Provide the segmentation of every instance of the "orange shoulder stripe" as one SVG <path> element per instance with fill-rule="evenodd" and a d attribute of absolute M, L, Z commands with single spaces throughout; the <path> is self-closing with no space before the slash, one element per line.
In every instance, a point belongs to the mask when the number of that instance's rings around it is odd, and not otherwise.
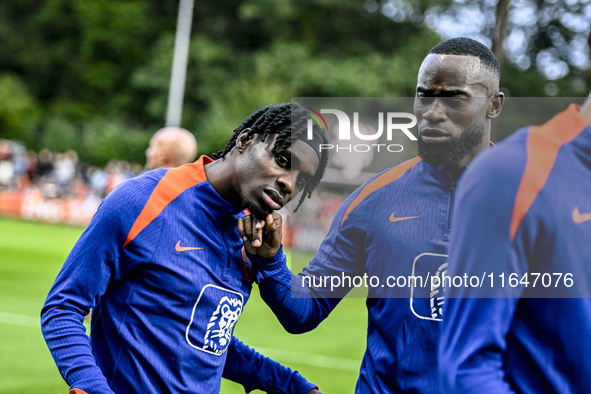
<path fill-rule="evenodd" d="M 575 138 L 588 126 L 585 120 L 579 115 L 579 107 L 572 103 L 564 112 L 556 116 L 542 126 L 531 126 L 528 133 L 526 145 L 527 153 L 527 160 L 524 172 L 518 188 L 512 215 L 510 231 L 510 240 L 514 240 L 520 224 L 536 198 L 544 186 L 555 163 L 559 150 L 563 144 L 567 143 Z"/>
<path fill-rule="evenodd" d="M 156 186 L 145 205 L 129 232 L 123 247 L 125 247 L 144 229 L 165 209 L 168 204 L 189 188 L 207 180 L 204 168 L 204 165 L 213 161 L 206 156 L 201 156 L 196 162 L 169 169 Z"/>
<path fill-rule="evenodd" d="M 421 160 L 419 156 L 418 156 L 402 163 L 383 173 L 365 186 L 360 192 L 356 198 L 351 202 L 342 218 L 341 224 L 341 228 L 345 220 L 353 209 L 358 205 L 368 196 L 375 191 L 394 181 L 399 178 L 408 170 Z"/>

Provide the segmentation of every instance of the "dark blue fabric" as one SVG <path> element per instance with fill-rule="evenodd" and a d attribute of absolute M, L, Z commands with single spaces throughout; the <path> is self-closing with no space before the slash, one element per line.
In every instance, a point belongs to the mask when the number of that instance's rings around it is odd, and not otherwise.
<path fill-rule="evenodd" d="M 259 286 L 262 297 L 272 309 L 287 331 L 297 333 L 312 330 L 329 314 L 350 290 L 349 284 L 332 289 L 319 282 L 326 277 L 377 277 L 380 285 L 368 289 L 368 318 L 367 347 L 361 366 L 360 375 L 355 389 L 356 393 L 438 392 L 437 344 L 443 299 L 441 295 L 433 296 L 430 287 L 414 288 L 410 286 L 388 287 L 385 282 L 390 277 L 408 277 L 420 271 L 423 276 L 435 275 L 445 269 L 448 239 L 450 234 L 449 218 L 455 183 L 459 175 L 442 166 L 435 166 L 419 161 L 402 176 L 370 194 L 354 207 L 340 226 L 347 209 L 371 180 L 361 187 L 346 200 L 337 213 L 327 236 L 309 265 L 297 276 L 292 275 L 283 264 L 279 264 L 280 257 L 268 260 L 252 257 L 253 265 L 258 269 Z M 389 220 L 394 213 L 394 218 L 410 218 L 402 221 Z M 339 340 L 336 332 L 332 340 Z"/>
<path fill-rule="evenodd" d="M 579 207 L 581 212 L 591 212 L 591 130 L 587 127 L 574 139 L 561 146 L 547 179 L 520 223 L 514 239 L 509 235 L 516 197 L 526 168 L 526 160 L 537 153 L 526 149 L 531 128 L 523 129 L 499 144 L 497 148 L 478 157 L 459 183 L 450 251 L 449 275 L 486 275 L 487 290 L 452 287 L 444 311 L 445 315 L 440 340 L 439 360 L 443 392 L 500 393 L 581 393 L 591 391 L 591 377 L 588 358 L 591 351 L 591 221 L 576 224 L 573 219 L 574 207 Z M 543 287 L 541 279 L 534 285 L 532 273 L 551 274 L 551 287 Z M 579 118 L 578 109 L 573 106 L 553 119 L 560 120 Z M 530 284 L 512 287 L 507 280 L 512 273 L 521 281 L 527 273 Z M 567 288 L 554 273 L 571 274 L 574 285 Z M 564 131 L 550 128 L 545 131 L 549 140 L 558 132 Z M 492 287 L 488 285 L 490 273 L 495 281 Z M 503 273 L 505 277 L 504 288 L 499 277 Z"/>
<path fill-rule="evenodd" d="M 92 393 L 166 393 L 219 393 L 222 374 L 244 385 L 247 390 L 262 389 L 272 392 L 307 393 L 313 386 L 297 373 L 251 350 L 232 336 L 234 325 L 250 295 L 251 284 L 245 275 L 245 266 L 241 251 L 243 244 L 237 230 L 237 219 L 244 214 L 222 199 L 207 181 L 192 186 L 177 197 L 123 249 L 124 242 L 133 224 L 167 170 L 156 170 L 122 184 L 104 200 L 90 224 L 73 248 L 49 293 L 42 312 L 42 331 L 61 374 L 70 386 Z M 85 334 L 83 318 L 93 307 L 90 340 Z M 201 249 L 175 251 L 176 245 Z"/>

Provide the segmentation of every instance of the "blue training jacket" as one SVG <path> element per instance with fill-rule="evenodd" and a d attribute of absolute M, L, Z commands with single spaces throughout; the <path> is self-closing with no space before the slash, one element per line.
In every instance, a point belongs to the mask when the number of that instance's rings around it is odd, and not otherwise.
<path fill-rule="evenodd" d="M 297 276 L 293 276 L 283 263 L 284 256 L 280 253 L 271 259 L 250 257 L 258 271 L 259 286 L 262 297 L 272 309 L 288 332 L 303 332 L 312 330 L 324 319 L 348 292 L 366 274 L 368 319 L 367 346 L 355 391 L 359 393 L 438 392 L 437 342 L 444 298 L 442 290 L 431 287 L 429 277 L 441 275 L 447 268 L 447 249 L 450 233 L 450 216 L 453 203 L 455 184 L 462 170 L 453 172 L 444 166 L 433 166 L 415 157 L 378 175 L 362 186 L 347 199 L 337 212 L 327 236 L 307 268 Z M 344 278 L 345 284 L 331 289 L 331 278 Z M 410 276 L 420 276 L 424 281 L 412 284 Z"/>
<path fill-rule="evenodd" d="M 222 376 L 243 384 L 247 391 L 258 389 L 270 392 L 306 393 L 316 386 L 309 383 L 298 373 L 280 365 L 249 348 L 232 335 L 234 326 L 250 295 L 252 274 L 245 263 L 243 244 L 237 230 L 237 220 L 243 213 L 219 196 L 207 180 L 203 166 L 212 160 L 203 156 L 196 162 L 172 169 L 152 171 L 122 184 L 107 197 L 69 255 L 49 293 L 41 314 L 42 332 L 61 374 L 70 386 L 91 393 L 219 393 Z M 90 341 L 86 335 L 83 320 L 93 307 Z"/>
<path fill-rule="evenodd" d="M 451 287 L 444 311 L 445 315 L 441 334 L 439 363 L 444 392 L 457 393 L 582 393 L 591 391 L 591 369 L 589 365 L 591 346 L 591 131 L 575 104 L 543 125 L 528 127 L 508 138 L 495 149 L 478 157 L 463 177 L 459 185 L 450 252 L 449 275 L 485 277 L 485 288 Z"/>

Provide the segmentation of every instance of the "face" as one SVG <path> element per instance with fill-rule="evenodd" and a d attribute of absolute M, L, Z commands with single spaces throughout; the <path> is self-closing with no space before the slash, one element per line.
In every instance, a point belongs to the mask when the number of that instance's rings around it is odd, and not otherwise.
<path fill-rule="evenodd" d="M 263 143 L 260 135 L 255 135 L 244 141 L 244 131 L 238 138 L 236 148 L 241 154 L 235 169 L 235 179 L 243 206 L 251 211 L 256 217 L 263 219 L 272 211 L 280 209 L 298 194 L 308 182 L 311 182 L 319 166 L 319 159 L 315 150 L 308 144 L 300 140 L 294 140 L 289 148 L 282 152 L 271 152 L 276 139 L 276 135 L 270 135 Z"/>
<path fill-rule="evenodd" d="M 467 165 L 476 154 L 488 146 L 489 141 L 487 120 L 499 115 L 502 105 L 502 93 L 497 93 L 495 78 L 489 70 L 481 65 L 480 59 L 472 56 L 442 55 L 429 54 L 424 60 L 419 71 L 414 107 L 414 111 L 418 124 L 418 153 L 424 161 L 436 165 L 447 164 L 461 166 Z"/>

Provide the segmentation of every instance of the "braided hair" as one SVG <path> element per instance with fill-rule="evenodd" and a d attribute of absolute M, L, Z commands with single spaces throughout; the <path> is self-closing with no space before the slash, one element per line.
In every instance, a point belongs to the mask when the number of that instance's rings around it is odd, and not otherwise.
<path fill-rule="evenodd" d="M 269 135 L 274 134 L 278 134 L 272 149 L 273 153 L 281 154 L 291 146 L 293 140 L 303 135 L 307 132 L 308 119 L 312 119 L 309 110 L 297 103 L 282 103 L 284 104 L 271 105 L 256 111 L 246 118 L 233 132 L 233 134 L 224 149 L 213 154 L 214 159 L 224 158 L 234 147 L 239 134 L 246 129 L 250 129 L 247 133 L 248 138 L 258 133 L 262 136 L 260 141 L 264 142 Z M 318 168 L 311 181 L 305 184 L 299 201 L 294 211 L 296 213 L 306 197 L 309 198 L 314 190 L 320 182 L 324 174 L 328 161 L 328 153 L 322 152 L 320 156 L 320 163 Z M 324 132 L 321 132 L 323 144 L 327 144 L 328 140 Z M 318 129 L 319 125 L 315 122 L 312 122 L 313 127 Z"/>

